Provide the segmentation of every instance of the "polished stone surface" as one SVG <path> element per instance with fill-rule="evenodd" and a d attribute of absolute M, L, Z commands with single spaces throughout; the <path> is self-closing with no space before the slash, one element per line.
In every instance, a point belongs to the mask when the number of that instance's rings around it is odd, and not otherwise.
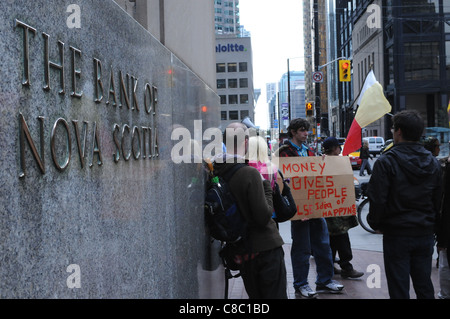
<path fill-rule="evenodd" d="M 217 255 L 217 243 L 211 243 L 204 229 L 202 202 L 204 172 L 201 164 L 174 164 L 171 158 L 171 132 L 174 127 L 184 126 L 193 132 L 194 120 L 202 120 L 203 129 L 219 125 L 219 100 L 216 94 L 177 58 L 112 1 L 82 0 L 6 0 L 0 2 L 0 196 L 0 298 L 221 298 L 223 294 L 223 273 Z M 150 110 L 150 94 L 145 89 L 145 83 L 157 87 L 157 108 Z M 152 136 L 157 136 L 157 153 L 149 144 L 151 127 Z M 72 27 L 77 18 L 73 3 L 79 7 L 80 28 Z M 122 93 L 121 72 L 124 87 L 128 87 L 129 108 Z M 61 52 L 64 58 L 64 84 L 57 65 L 62 65 Z M 134 79 L 139 110 L 135 109 L 133 90 Z M 34 156 L 27 138 L 37 147 Z M 50 89 L 45 91 L 47 67 Z M 99 104 L 95 100 L 102 90 L 104 95 Z M 208 105 L 208 113 L 200 112 L 203 105 Z M 49 59 L 45 59 L 47 43 Z M 99 67 L 95 60 L 101 61 L 101 73 Z M 26 43 L 30 51 L 27 60 Z M 81 98 L 70 96 L 82 93 Z M 60 94 L 62 83 L 65 92 Z M 21 145 L 24 151 L 22 164 Z"/>

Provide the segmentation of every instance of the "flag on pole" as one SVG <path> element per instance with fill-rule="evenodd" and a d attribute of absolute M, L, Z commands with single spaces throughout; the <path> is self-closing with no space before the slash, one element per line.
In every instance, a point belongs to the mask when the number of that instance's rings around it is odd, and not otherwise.
<path fill-rule="evenodd" d="M 366 78 L 357 103 L 359 106 L 349 131 L 342 154 L 345 156 L 361 147 L 361 129 L 375 121 L 391 111 L 392 107 L 387 100 L 384 95 L 383 89 L 381 85 L 376 79 L 372 69 Z"/>

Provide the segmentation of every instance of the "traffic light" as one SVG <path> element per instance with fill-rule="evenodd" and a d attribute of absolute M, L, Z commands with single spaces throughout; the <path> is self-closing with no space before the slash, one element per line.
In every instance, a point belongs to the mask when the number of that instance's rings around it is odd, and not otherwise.
<path fill-rule="evenodd" d="M 350 60 L 339 60 L 339 81 L 342 82 L 347 82 L 351 81 L 351 73 L 350 75 L 351 64 Z"/>
<path fill-rule="evenodd" d="M 307 117 L 309 116 L 313 116 L 314 114 L 314 110 L 313 103 L 311 102 L 307 102 L 305 106 L 306 111 L 306 115 Z"/>

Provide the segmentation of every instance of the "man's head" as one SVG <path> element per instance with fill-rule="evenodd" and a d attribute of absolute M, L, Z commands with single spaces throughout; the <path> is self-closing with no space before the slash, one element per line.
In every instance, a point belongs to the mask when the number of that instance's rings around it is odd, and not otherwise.
<path fill-rule="evenodd" d="M 424 122 L 422 118 L 418 112 L 414 110 L 404 110 L 394 115 L 393 120 L 393 135 L 394 143 L 407 142 L 418 142 L 423 134 L 424 126 Z"/>
<path fill-rule="evenodd" d="M 324 154 L 329 155 L 339 155 L 341 151 L 341 147 L 338 141 L 335 137 L 327 137 L 329 138 L 325 139 L 322 145 L 324 149 Z"/>
<path fill-rule="evenodd" d="M 291 121 L 288 128 L 288 133 L 289 137 L 294 143 L 298 145 L 303 143 L 306 142 L 308 135 L 308 131 L 310 127 L 310 126 L 309 122 L 305 119 L 301 118 L 298 118 Z"/>
<path fill-rule="evenodd" d="M 244 157 L 246 153 L 248 148 L 249 130 L 245 124 L 238 122 L 233 122 L 226 127 L 225 134 L 225 141 L 227 152 L 228 154 L 239 155 Z"/>

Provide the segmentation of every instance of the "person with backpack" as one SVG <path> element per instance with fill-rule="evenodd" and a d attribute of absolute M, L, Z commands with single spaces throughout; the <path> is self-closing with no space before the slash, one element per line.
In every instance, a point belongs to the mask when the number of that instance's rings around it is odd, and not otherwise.
<path fill-rule="evenodd" d="M 228 184 L 237 204 L 239 210 L 247 224 L 246 233 L 239 242 L 238 256 L 234 260 L 240 263 L 240 270 L 246 291 L 250 299 L 287 299 L 286 282 L 286 271 L 284 259 L 283 240 L 279 233 L 275 221 L 271 218 L 273 213 L 272 188 L 269 180 L 264 180 L 256 168 L 246 165 L 237 170 L 229 179 Z M 245 162 L 245 157 L 248 151 L 249 137 L 249 130 L 243 123 L 235 122 L 227 126 L 225 134 L 227 152 L 223 158 L 216 159 L 214 165 L 215 174 L 223 176 L 236 165 Z"/>
<path fill-rule="evenodd" d="M 341 293 L 344 286 L 332 279 L 334 274 L 334 267 L 327 226 L 324 218 L 318 218 L 314 219 L 296 220 L 291 222 L 292 245 L 291 250 L 291 257 L 294 280 L 294 287 L 296 294 L 306 298 L 316 298 L 317 292 L 312 289 L 308 283 L 308 279 L 310 263 L 310 256 L 313 255 L 315 259 L 317 272 L 316 286 L 316 290 L 332 293 Z M 306 119 L 299 118 L 291 121 L 288 128 L 289 139 L 278 149 L 275 155 L 282 157 L 311 156 L 315 156 L 314 152 L 305 145 L 308 136 L 308 132 L 310 125 Z"/>

